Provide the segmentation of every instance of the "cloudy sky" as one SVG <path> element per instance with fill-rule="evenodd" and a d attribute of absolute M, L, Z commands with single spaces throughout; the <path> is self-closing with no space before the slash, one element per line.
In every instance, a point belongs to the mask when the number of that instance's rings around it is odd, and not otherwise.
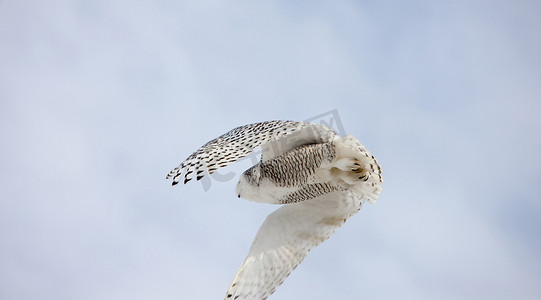
<path fill-rule="evenodd" d="M 232 180 L 212 180 L 207 191 L 199 182 L 172 188 L 164 175 L 205 142 L 237 126 L 270 119 L 304 120 L 333 111 L 325 117 L 360 139 L 379 160 L 384 170 L 383 192 L 376 205 L 367 204 L 328 241 L 312 251 L 271 298 L 282 299 L 541 299 L 541 205 L 539 198 L 541 175 L 541 26 L 538 1 L 148 1 L 0 1 L 0 196 L 0 299 L 222 299 L 261 222 L 276 206 L 252 203 L 235 197 L 234 190 L 239 173 L 251 164 L 247 159 L 223 171 L 238 175 Z"/>

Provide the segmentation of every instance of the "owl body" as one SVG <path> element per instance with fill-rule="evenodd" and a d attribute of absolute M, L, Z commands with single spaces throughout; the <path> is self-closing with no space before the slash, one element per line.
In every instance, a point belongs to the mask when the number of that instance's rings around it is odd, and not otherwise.
<path fill-rule="evenodd" d="M 292 197 L 307 188 L 318 191 L 313 187 L 325 188 L 320 193 L 351 189 L 357 184 L 365 182 L 369 179 L 370 174 L 361 163 L 366 156 L 359 146 L 360 142 L 352 136 L 337 138 L 326 143 L 301 145 L 269 160 L 261 161 L 244 172 L 241 176 L 236 188 L 237 196 L 255 202 L 278 204 L 285 204 L 299 201 Z"/>
<path fill-rule="evenodd" d="M 207 174 L 212 174 L 215 170 L 239 159 L 261 145 L 262 151 L 261 160 L 242 174 L 236 188 L 236 195 L 251 201 L 283 205 L 268 216 L 258 231 L 246 258 L 239 269 L 226 294 L 225 299 L 266 299 L 302 261 L 309 251 L 327 239 L 350 217 L 360 209 L 365 200 L 375 202 L 381 190 L 382 171 L 374 156 L 352 135 L 340 137 L 331 129 L 322 125 L 291 121 L 269 121 L 238 127 L 204 145 L 168 174 L 167 178 L 172 178 L 174 186 L 184 177 L 184 184 L 194 178 L 198 180 Z"/>

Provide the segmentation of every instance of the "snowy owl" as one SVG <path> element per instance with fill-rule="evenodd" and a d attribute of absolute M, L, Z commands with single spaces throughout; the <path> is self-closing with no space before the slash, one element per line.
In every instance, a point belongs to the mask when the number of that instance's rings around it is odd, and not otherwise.
<path fill-rule="evenodd" d="M 260 161 L 242 174 L 236 188 L 236 195 L 251 201 L 284 205 L 268 216 L 258 231 L 246 257 L 226 293 L 225 299 L 266 299 L 301 262 L 310 250 L 329 238 L 345 221 L 359 210 L 364 201 L 375 202 L 381 190 L 382 170 L 374 157 L 356 138 L 350 135 L 340 137 L 330 128 L 323 125 L 292 121 L 267 121 L 238 127 L 205 144 L 169 173 L 167 179 L 172 178 L 173 186 L 181 181 L 185 183 L 194 178 L 199 179 L 249 154 L 261 145 L 262 153 Z"/>

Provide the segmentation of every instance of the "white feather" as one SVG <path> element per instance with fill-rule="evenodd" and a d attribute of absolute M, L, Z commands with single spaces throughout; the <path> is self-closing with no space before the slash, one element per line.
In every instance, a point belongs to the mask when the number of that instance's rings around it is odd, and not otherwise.
<path fill-rule="evenodd" d="M 263 151 L 261 161 L 243 173 L 237 185 L 237 196 L 253 201 L 276 204 L 287 203 L 267 217 L 257 234 L 246 258 L 237 273 L 226 295 L 226 299 L 267 299 L 304 258 L 310 250 L 329 238 L 347 219 L 358 211 L 365 200 L 375 202 L 381 192 L 382 170 L 374 156 L 353 136 L 349 135 L 340 138 L 331 128 L 321 125 L 290 121 L 269 121 L 238 127 L 204 145 L 168 174 L 166 178 L 173 178 L 173 186 L 184 176 L 184 184 L 194 178 L 199 179 L 207 173 L 212 174 L 215 170 L 239 159 L 261 146 Z"/>
<path fill-rule="evenodd" d="M 224 299 L 266 299 L 275 290 L 306 256 L 310 250 L 329 238 L 346 220 L 360 209 L 363 200 L 350 191 L 331 193 L 306 201 L 283 206 L 268 216 L 258 231 L 247 256 L 237 273 Z"/>

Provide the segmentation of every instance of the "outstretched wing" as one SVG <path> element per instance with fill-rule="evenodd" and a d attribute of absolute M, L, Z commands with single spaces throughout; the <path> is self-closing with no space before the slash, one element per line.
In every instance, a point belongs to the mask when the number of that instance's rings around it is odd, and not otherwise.
<path fill-rule="evenodd" d="M 277 288 L 305 257 L 310 250 L 329 238 L 347 219 L 359 210 L 364 200 L 351 191 L 335 191 L 313 199 L 283 206 L 268 216 L 259 230 L 249 251 L 248 255 L 238 271 L 224 299 L 265 299 L 274 292 Z"/>
<path fill-rule="evenodd" d="M 173 178 L 172 185 L 176 185 L 184 176 L 184 184 L 196 177 L 197 181 L 202 178 L 207 171 L 210 175 L 219 168 L 223 167 L 244 157 L 249 154 L 256 148 L 271 141 L 277 141 L 281 138 L 296 132 L 303 133 L 293 135 L 295 138 L 285 143 L 283 142 L 274 144 L 263 151 L 263 156 L 273 157 L 289 149 L 293 145 L 301 144 L 313 140 L 326 139 L 334 133 L 331 129 L 322 125 L 316 125 L 305 122 L 287 121 L 276 120 L 251 124 L 238 127 L 210 141 L 193 153 L 183 162 L 169 173 L 166 178 Z"/>

